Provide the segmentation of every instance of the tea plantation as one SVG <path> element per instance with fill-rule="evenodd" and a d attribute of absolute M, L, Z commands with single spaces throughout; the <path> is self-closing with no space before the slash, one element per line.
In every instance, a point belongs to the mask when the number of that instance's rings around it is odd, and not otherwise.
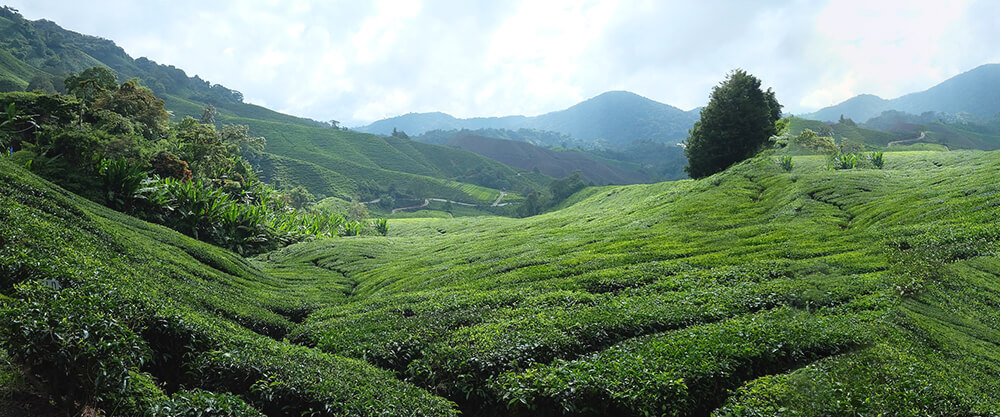
<path fill-rule="evenodd" d="M 795 156 L 789 172 L 769 157 L 757 157 L 703 180 L 584 189 L 553 212 L 525 219 L 490 217 L 390 220 L 390 235 L 312 240 L 249 260 L 90 203 L 0 160 L 0 286 L 3 296 L 0 406 L 16 391 L 52 396 L 63 408 L 88 407 L 113 415 L 194 415 L 211 403 L 219 415 L 595 415 L 652 416 L 1000 415 L 1000 224 L 999 152 L 886 152 L 884 169 L 829 169 L 823 156 Z"/>

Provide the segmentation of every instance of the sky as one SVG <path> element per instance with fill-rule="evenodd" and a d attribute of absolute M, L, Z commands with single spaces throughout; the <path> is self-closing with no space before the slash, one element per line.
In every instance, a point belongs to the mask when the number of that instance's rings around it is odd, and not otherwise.
<path fill-rule="evenodd" d="M 536 115 L 565 108 L 606 91 L 625 90 L 686 110 L 705 105 L 712 87 L 719 84 L 732 69 L 741 68 L 760 78 L 764 86 L 773 88 L 786 113 L 806 113 L 866 93 L 891 98 L 924 89 L 983 64 L 999 63 L 1000 3 L 994 0 L 907 1 L 883 0 L 813 1 L 777 0 L 744 1 L 594 0 L 361 0 L 349 1 L 267 0 L 213 1 L 197 0 L 9 0 L 5 2 L 31 20 L 48 19 L 67 29 L 113 40 L 134 58 L 142 56 L 244 93 L 245 101 L 294 115 L 355 126 L 408 113 L 440 111 L 459 117 Z"/>

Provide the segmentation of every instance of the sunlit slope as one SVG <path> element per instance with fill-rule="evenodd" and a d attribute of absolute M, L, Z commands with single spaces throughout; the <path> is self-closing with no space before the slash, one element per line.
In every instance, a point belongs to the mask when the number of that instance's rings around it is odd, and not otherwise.
<path fill-rule="evenodd" d="M 478 204 L 492 203 L 499 194 L 499 188 L 517 193 L 527 188 L 543 189 L 551 179 L 537 174 L 522 174 L 510 167 L 470 152 L 392 137 L 379 137 L 374 135 L 287 123 L 233 117 L 232 122 L 249 125 L 253 133 L 264 136 L 268 142 L 266 151 L 281 157 L 271 159 L 269 163 L 287 172 L 268 178 L 286 185 L 304 185 L 313 192 L 348 199 L 357 194 L 370 199 L 394 189 L 415 198 L 442 198 Z M 487 192 L 466 192 L 459 182 L 481 189 Z M 265 166 L 265 175 L 270 173 Z"/>
<path fill-rule="evenodd" d="M 220 105 L 219 122 L 249 126 L 251 134 L 265 137 L 268 141 L 265 150 L 269 155 L 261 163 L 265 179 L 284 187 L 305 186 L 311 193 L 350 199 L 356 195 L 369 200 L 393 190 L 414 198 L 442 198 L 479 204 L 490 203 L 499 195 L 499 189 L 517 192 L 526 189 L 543 189 L 552 179 L 546 176 L 519 172 L 510 167 L 470 152 L 393 137 L 384 137 L 322 127 L 256 106 L 242 104 Z M 165 102 L 178 115 L 190 113 L 197 116 L 203 109 L 200 104 L 170 96 Z M 466 193 L 457 183 L 482 186 L 488 193 Z"/>
<path fill-rule="evenodd" d="M 1000 260 L 997 256 L 1000 154 L 992 152 L 887 153 L 885 170 L 828 171 L 821 157 L 795 157 L 793 172 L 785 173 L 771 159 L 755 159 L 700 181 L 588 189 L 578 203 L 549 214 L 521 220 L 494 218 L 393 221 L 389 238 L 319 241 L 288 247 L 273 256 L 288 268 L 321 268 L 343 274 L 353 288 L 343 304 L 315 311 L 290 339 L 333 353 L 366 360 L 457 402 L 466 414 L 568 415 L 770 415 L 793 411 L 805 415 L 879 414 L 906 415 L 997 414 L 1000 401 Z"/>
<path fill-rule="evenodd" d="M 454 415 L 449 402 L 394 378 L 392 374 L 359 361 L 319 352 L 281 341 L 307 311 L 344 300 L 351 290 L 352 280 L 320 268 L 288 270 L 279 266 L 261 270 L 255 263 L 157 225 L 152 225 L 102 207 L 64 191 L 0 159 L 0 305 L 19 322 L 26 338 L 38 336 L 34 345 L 21 345 L 16 337 L 8 354 L 47 355 L 40 347 L 71 355 L 72 375 L 98 370 L 129 359 L 103 353 L 122 343 L 136 343 L 127 352 L 146 359 L 129 366 L 134 375 L 128 387 L 156 386 L 151 390 L 136 389 L 125 394 L 139 404 L 154 405 L 164 396 L 180 389 L 200 388 L 220 393 L 231 392 L 268 415 L 413 415 Z M 144 415 L 145 408 L 128 410 L 113 402 L 98 405 L 114 415 Z M 59 364 L 44 363 L 31 371 L 37 372 Z M 116 398 L 112 392 L 97 392 L 105 400 Z M 51 340 L 31 331 L 52 331 Z M 47 381 L 44 386 L 59 387 L 60 381 Z M 32 321 L 51 317 L 57 318 L 47 322 Z M 139 339 L 120 339 L 133 334 Z M 69 394 L 58 390 L 52 396 Z M 112 371 L 110 378 L 121 377 Z"/>

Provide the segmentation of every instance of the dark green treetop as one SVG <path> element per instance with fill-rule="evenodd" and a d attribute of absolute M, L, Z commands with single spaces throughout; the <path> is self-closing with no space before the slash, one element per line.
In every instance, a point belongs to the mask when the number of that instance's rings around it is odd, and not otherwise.
<path fill-rule="evenodd" d="M 781 107 L 771 89 L 764 91 L 760 89 L 760 80 L 741 69 L 736 69 L 730 73 L 721 84 L 713 88 L 709 103 L 700 113 L 700 119 L 694 126 L 687 141 L 685 152 L 688 159 L 688 165 L 685 169 L 691 177 L 696 179 L 705 177 L 723 170 L 736 163 L 752 156 L 770 143 L 770 138 L 777 133 L 775 123 L 780 119 Z"/>
<path fill-rule="evenodd" d="M 118 86 L 118 78 L 116 73 L 107 67 L 99 66 L 86 69 L 79 74 L 73 74 L 66 78 L 65 83 L 66 90 L 89 103 L 94 101 L 114 89 Z"/>

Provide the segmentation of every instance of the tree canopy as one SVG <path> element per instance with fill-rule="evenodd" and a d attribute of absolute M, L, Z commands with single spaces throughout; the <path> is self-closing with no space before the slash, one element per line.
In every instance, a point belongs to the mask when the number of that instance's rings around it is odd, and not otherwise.
<path fill-rule="evenodd" d="M 741 69 L 736 69 L 729 74 L 721 84 L 713 88 L 709 103 L 700 113 L 700 119 L 694 126 L 687 141 L 685 152 L 688 159 L 688 165 L 685 169 L 691 177 L 696 179 L 708 176 L 723 170 L 736 163 L 754 155 L 770 142 L 770 138 L 776 134 L 775 122 L 780 119 L 781 107 L 771 89 L 764 91 L 760 89 L 760 80 Z"/>

